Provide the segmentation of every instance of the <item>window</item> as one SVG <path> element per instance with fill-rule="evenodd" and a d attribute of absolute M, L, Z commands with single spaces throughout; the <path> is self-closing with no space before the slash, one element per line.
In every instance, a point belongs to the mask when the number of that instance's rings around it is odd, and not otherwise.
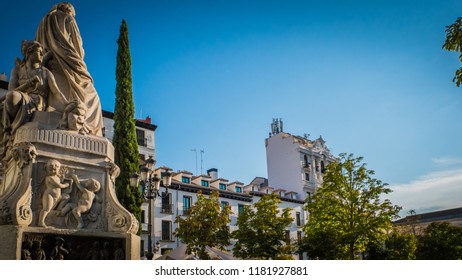
<path fill-rule="evenodd" d="M 307 192 L 307 196 L 308 202 L 311 202 L 311 192 Z"/>
<path fill-rule="evenodd" d="M 302 232 L 301 231 L 297 231 L 297 240 L 300 244 L 302 240 Z"/>
<path fill-rule="evenodd" d="M 142 210 L 141 213 L 141 223 L 145 223 L 145 210 Z"/>
<path fill-rule="evenodd" d="M 183 215 L 189 215 L 189 211 L 191 206 L 191 197 L 189 196 L 183 196 Z"/>
<path fill-rule="evenodd" d="M 309 167 L 309 164 L 307 155 L 304 155 L 304 167 L 307 168 Z"/>
<path fill-rule="evenodd" d="M 305 173 L 305 179 L 306 181 L 310 181 L 310 174 L 309 173 Z"/>
<path fill-rule="evenodd" d="M 230 204 L 226 201 L 222 201 L 221 204 L 221 210 L 224 210 L 225 208 L 226 207 Z"/>
<path fill-rule="evenodd" d="M 202 180 L 201 183 L 202 186 L 207 187 L 209 186 L 209 182 L 204 180 Z"/>
<path fill-rule="evenodd" d="M 162 193 L 162 204 L 170 204 L 171 202 L 171 194 L 167 192 L 163 192 L 165 193 Z"/>
<path fill-rule="evenodd" d="M 140 249 L 140 255 L 142 258 L 145 254 L 145 247 L 144 249 L 145 245 L 145 241 L 143 240 L 141 240 Z"/>
<path fill-rule="evenodd" d="M 219 189 L 224 190 L 226 190 L 227 189 L 226 184 L 220 183 L 219 185 Z"/>
<path fill-rule="evenodd" d="M 146 141 L 145 135 L 145 131 L 144 130 L 136 129 L 136 133 L 137 141 L 138 145 L 143 146 L 147 146 Z"/>
<path fill-rule="evenodd" d="M 301 217 L 300 212 L 296 212 L 296 224 L 297 226 L 301 226 Z"/>
<path fill-rule="evenodd" d="M 184 183 L 188 183 L 189 185 L 190 181 L 190 178 L 188 177 L 182 177 L 182 182 Z"/>
<path fill-rule="evenodd" d="M 325 168 L 324 161 L 321 161 L 321 173 L 325 173 Z"/>
<path fill-rule="evenodd" d="M 167 221 L 163 220 L 162 223 L 162 240 L 172 240 L 171 229 L 171 221 Z"/>
<path fill-rule="evenodd" d="M 285 231 L 286 239 L 286 243 L 289 244 L 290 244 L 290 231 L 288 230 Z"/>
<path fill-rule="evenodd" d="M 242 192 L 242 188 L 237 186 L 236 185 L 235 190 L 237 193 L 241 193 Z"/>
<path fill-rule="evenodd" d="M 164 213 L 173 213 L 173 206 L 171 203 L 171 194 L 169 193 L 164 192 L 162 195 L 162 205 L 161 212 Z"/>
<path fill-rule="evenodd" d="M 245 205 L 241 204 L 238 204 L 238 215 L 241 215 L 244 211 L 244 209 Z"/>

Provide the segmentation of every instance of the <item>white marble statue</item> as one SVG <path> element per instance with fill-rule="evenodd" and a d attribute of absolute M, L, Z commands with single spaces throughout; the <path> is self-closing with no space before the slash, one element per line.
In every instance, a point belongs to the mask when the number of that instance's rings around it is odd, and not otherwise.
<path fill-rule="evenodd" d="M 99 97 L 93 83 L 93 79 L 87 69 L 84 59 L 84 52 L 81 35 L 75 19 L 75 11 L 73 5 L 67 2 L 63 2 L 53 6 L 52 8 L 42 20 L 36 32 L 36 41 L 41 43 L 50 59 L 43 63 L 54 73 L 59 88 L 69 100 L 76 100 L 85 105 L 86 111 L 85 120 L 86 126 L 90 133 L 96 135 L 101 136 L 103 126 L 101 106 Z M 58 100 L 55 105 L 55 99 L 50 99 L 50 105 L 63 113 L 66 107 L 60 105 Z"/>

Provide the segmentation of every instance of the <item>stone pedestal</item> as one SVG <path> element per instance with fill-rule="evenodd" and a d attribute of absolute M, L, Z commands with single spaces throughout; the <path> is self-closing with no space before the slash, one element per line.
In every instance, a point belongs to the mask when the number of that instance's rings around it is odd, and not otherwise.
<path fill-rule="evenodd" d="M 0 193 L 0 259 L 16 259 L 27 258 L 27 254 L 37 249 L 29 248 L 33 242 L 36 248 L 39 241 L 47 259 L 61 257 L 79 259 L 97 259 L 96 253 L 98 249 L 101 258 L 115 259 L 123 255 L 124 259 L 139 259 L 139 237 L 135 235 L 138 230 L 138 223 L 133 215 L 120 205 L 115 194 L 115 180 L 118 175 L 118 168 L 113 161 L 114 154 L 112 145 L 106 138 L 79 134 L 75 132 L 56 129 L 60 114 L 49 112 L 36 112 L 33 121 L 24 125 L 17 130 L 9 159 L 4 163 Z M 67 182 L 70 186 L 59 190 L 59 198 L 54 200 L 52 208 L 46 215 L 43 225 L 39 221 L 39 215 L 45 216 L 42 212 L 49 187 L 46 183 L 54 180 L 47 169 L 51 161 L 60 163 L 59 178 L 62 183 Z M 84 192 L 77 187 L 77 183 L 71 181 L 72 174 L 76 174 L 82 186 L 93 184 L 99 187 L 97 191 L 89 193 L 90 198 L 85 201 Z M 80 222 L 73 212 L 77 207 L 82 207 Z M 85 255 L 75 253 L 81 251 L 94 253 Z M 56 253 L 59 248 L 59 244 L 63 244 L 60 255 Z M 85 210 L 85 205 L 90 208 Z"/>

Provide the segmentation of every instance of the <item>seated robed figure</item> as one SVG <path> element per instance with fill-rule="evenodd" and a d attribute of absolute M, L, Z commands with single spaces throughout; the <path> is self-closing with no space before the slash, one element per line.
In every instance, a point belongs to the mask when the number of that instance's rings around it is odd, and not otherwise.
<path fill-rule="evenodd" d="M 11 146 L 14 135 L 17 129 L 27 122 L 30 121 L 35 111 L 51 111 L 54 109 L 48 106 L 50 98 L 53 98 L 55 103 L 60 103 L 65 106 L 68 102 L 65 96 L 58 88 L 52 72 L 42 65 L 44 56 L 41 44 L 35 41 L 23 41 L 21 47 L 23 58 L 22 60 L 16 59 L 15 67 L 12 69 L 9 85 L 9 90 L 6 94 L 0 101 L 2 102 L 1 123 L 0 133 L 3 134 L 1 138 L 0 159 L 5 156 L 7 148 Z"/>

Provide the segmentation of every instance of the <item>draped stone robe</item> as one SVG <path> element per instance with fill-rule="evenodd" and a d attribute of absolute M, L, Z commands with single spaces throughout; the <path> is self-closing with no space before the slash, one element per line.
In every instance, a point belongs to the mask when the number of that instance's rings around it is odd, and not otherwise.
<path fill-rule="evenodd" d="M 91 76 L 87 69 L 84 59 L 84 52 L 81 35 L 75 19 L 72 15 L 54 7 L 42 20 L 36 32 L 36 41 L 40 42 L 46 51 L 52 54 L 50 59 L 44 62 L 48 69 L 54 74 L 58 87 L 69 100 L 77 99 L 87 107 L 86 118 L 86 122 L 91 131 L 91 134 L 101 136 L 103 124 L 100 100 Z M 56 102 L 51 98 L 49 101 L 49 105 L 57 110 L 62 112 L 66 108 L 61 108 L 63 103 Z"/>

